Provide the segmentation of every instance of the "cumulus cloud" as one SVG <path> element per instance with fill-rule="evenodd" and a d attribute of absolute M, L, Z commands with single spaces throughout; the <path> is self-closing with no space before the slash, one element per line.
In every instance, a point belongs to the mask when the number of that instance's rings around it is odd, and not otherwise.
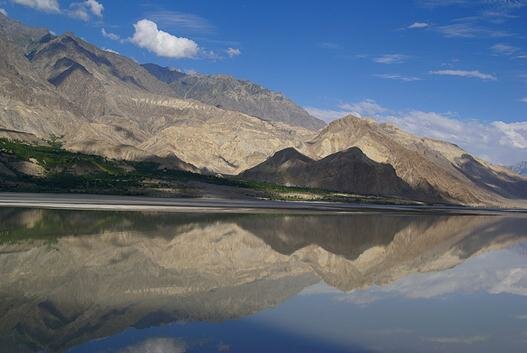
<path fill-rule="evenodd" d="M 430 25 L 428 23 L 422 22 L 414 22 L 414 23 L 408 26 L 407 28 L 410 29 L 421 29 L 428 28 Z"/>
<path fill-rule="evenodd" d="M 79 19 L 87 22 L 93 16 L 102 19 L 104 7 L 101 3 L 95 0 L 85 0 L 81 2 L 72 2 L 67 9 L 61 9 L 60 5 L 58 0 L 12 0 L 13 3 L 33 8 L 37 10 L 52 13 L 56 13 Z"/>
<path fill-rule="evenodd" d="M 422 79 L 421 78 L 413 76 L 409 76 L 398 74 L 375 74 L 374 76 L 378 78 L 385 79 L 401 81 L 406 82 L 410 82 L 419 81 Z"/>
<path fill-rule="evenodd" d="M 226 51 L 228 56 L 232 58 L 233 57 L 235 57 L 241 55 L 241 50 L 237 48 L 228 48 Z"/>
<path fill-rule="evenodd" d="M 5 16 L 8 16 L 8 13 L 5 9 L 1 8 L 0 9 L 0 13 Z"/>
<path fill-rule="evenodd" d="M 104 6 L 100 3 L 95 0 L 86 0 L 84 3 L 85 6 L 89 9 L 91 13 L 98 17 L 102 17 L 103 9 L 104 11 Z"/>
<path fill-rule="evenodd" d="M 505 122 L 501 121 L 485 122 L 477 120 L 462 119 L 454 115 L 416 110 L 394 111 L 381 106 L 373 100 L 366 100 L 362 102 L 347 104 L 341 104 L 335 109 L 322 109 L 311 107 L 305 108 L 309 113 L 327 122 L 341 118 L 349 114 L 371 117 L 380 122 L 386 122 L 394 124 L 403 130 L 419 136 L 429 137 L 450 142 L 458 145 L 470 153 L 495 163 L 506 165 L 511 165 L 523 160 L 527 154 L 527 122 Z"/>
<path fill-rule="evenodd" d="M 467 78 L 475 78 L 483 80 L 488 80 L 493 81 L 498 80 L 496 76 L 492 74 L 483 73 L 477 70 L 456 70 L 448 69 L 446 70 L 442 70 L 430 71 L 431 74 L 438 75 L 455 76 Z"/>
<path fill-rule="evenodd" d="M 380 56 L 373 59 L 374 62 L 384 64 L 394 64 L 401 63 L 405 62 L 408 58 L 408 56 L 407 55 L 399 54 L 387 54 Z"/>
<path fill-rule="evenodd" d="M 416 110 L 407 112 L 401 112 L 381 117 L 379 120 L 393 123 L 404 130 L 417 135 L 434 138 L 457 144 L 472 154 L 493 162 L 506 165 L 513 164 L 525 159 L 527 152 L 527 122 L 505 122 L 501 121 L 485 122 L 477 120 L 464 120 L 450 116 L 433 112 L 426 112 Z"/>
<path fill-rule="evenodd" d="M 120 36 L 114 33 L 109 32 L 104 29 L 106 28 L 102 28 L 101 31 L 103 37 L 113 40 L 118 41 L 121 39 Z"/>
<path fill-rule="evenodd" d="M 137 344 L 126 347 L 120 350 L 119 353 L 182 353 L 186 352 L 185 344 L 184 343 L 172 338 L 165 338 L 162 337 L 158 338 L 150 338 Z"/>
<path fill-rule="evenodd" d="M 60 11 L 60 7 L 58 1 L 59 0 L 12 0 L 13 3 L 36 9 L 42 11 L 59 13 Z"/>
<path fill-rule="evenodd" d="M 86 0 L 82 2 L 75 2 L 71 4 L 68 11 L 66 12 L 69 16 L 80 19 L 84 21 L 87 21 L 93 16 L 100 18 L 102 18 L 104 9 L 103 5 L 95 0 Z"/>
<path fill-rule="evenodd" d="M 158 29 L 157 23 L 146 19 L 143 19 L 134 24 L 135 32 L 131 40 L 135 44 L 140 47 L 148 50 L 159 56 L 174 58 L 191 58 L 196 56 L 199 51 L 199 46 L 193 41 L 189 39 L 175 36 L 171 34 Z"/>

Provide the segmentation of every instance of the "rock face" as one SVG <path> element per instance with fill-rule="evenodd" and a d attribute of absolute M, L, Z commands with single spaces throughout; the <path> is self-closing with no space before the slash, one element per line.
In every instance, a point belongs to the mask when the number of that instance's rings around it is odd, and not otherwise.
<path fill-rule="evenodd" d="M 329 155 L 319 160 L 314 160 L 291 148 L 280 151 L 259 165 L 239 174 L 242 178 L 292 186 L 300 186 L 355 193 L 376 195 L 411 196 L 412 192 L 411 188 L 397 176 L 392 166 L 388 164 L 377 163 L 369 158 L 357 147 L 352 148 Z"/>
<path fill-rule="evenodd" d="M 508 168 L 511 169 L 511 170 L 521 175 L 527 176 L 527 161 L 524 161 Z"/>
<path fill-rule="evenodd" d="M 342 119 L 332 122 L 313 139 L 307 142 L 302 152 L 314 159 L 320 159 L 351 147 L 358 147 L 370 158 L 379 163 L 388 163 L 393 166 L 397 175 L 414 189 L 429 193 L 437 192 L 443 200 L 472 204 L 506 203 L 506 199 L 526 197 L 527 179 L 518 176 L 505 168 L 499 167 L 473 157 L 457 146 L 446 142 L 414 136 L 388 124 L 380 124 L 370 120 L 349 116 Z"/>
<path fill-rule="evenodd" d="M 410 274 L 450 268 L 477 254 L 525 240 L 526 219 L 489 216 L 414 216 L 358 214 L 353 216 L 249 215 L 175 214 L 1 209 L 0 214 L 0 299 L 0 352 L 21 352 L 60 351 L 90 340 L 115 334 L 131 326 L 141 328 L 177 321 L 215 321 L 240 318 L 277 305 L 306 287 L 322 280 L 343 291 L 390 283 Z"/>
<path fill-rule="evenodd" d="M 179 98 L 194 99 L 204 103 L 229 110 L 237 111 L 269 121 L 279 121 L 291 125 L 313 130 L 319 130 L 325 126 L 324 122 L 312 116 L 306 111 L 280 93 L 274 92 L 248 81 L 239 80 L 229 76 L 222 75 L 210 76 L 206 75 L 186 74 L 153 64 L 146 64 L 142 66 L 160 80 L 169 84 Z"/>

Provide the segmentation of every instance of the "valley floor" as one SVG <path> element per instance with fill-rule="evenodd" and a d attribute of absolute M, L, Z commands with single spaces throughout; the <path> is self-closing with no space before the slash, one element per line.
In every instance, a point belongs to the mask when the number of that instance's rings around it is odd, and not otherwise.
<path fill-rule="evenodd" d="M 21 193 L 8 193 L 0 193 L 0 207 L 22 207 L 58 209 L 100 210 L 123 211 L 164 212 L 254 213 L 273 213 L 277 211 L 291 213 L 350 213 L 383 212 L 423 213 L 446 214 L 501 214 L 506 213 L 527 214 L 527 208 L 476 208 L 457 206 L 400 205 L 367 204 L 334 202 L 300 201 L 283 201 L 248 199 L 196 198 L 161 198 L 130 196 L 121 196 L 78 194 Z"/>

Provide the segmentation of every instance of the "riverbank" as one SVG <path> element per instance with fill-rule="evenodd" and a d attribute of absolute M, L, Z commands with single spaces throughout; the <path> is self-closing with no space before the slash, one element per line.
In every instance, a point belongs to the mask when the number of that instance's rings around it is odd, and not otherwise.
<path fill-rule="evenodd" d="M 92 210 L 156 212 L 195 212 L 228 213 L 347 213 L 384 212 L 451 214 L 527 214 L 527 209 L 478 208 L 458 206 L 400 205 L 367 204 L 335 202 L 297 201 L 286 201 L 247 199 L 199 198 L 161 198 L 134 196 L 122 196 L 79 194 L 25 193 L 8 193 L 0 193 L 0 207 L 13 207 L 59 209 Z"/>

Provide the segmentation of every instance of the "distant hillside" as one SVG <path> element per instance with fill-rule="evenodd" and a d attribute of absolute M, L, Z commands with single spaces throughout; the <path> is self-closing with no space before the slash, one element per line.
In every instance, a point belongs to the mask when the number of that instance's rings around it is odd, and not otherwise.
<path fill-rule="evenodd" d="M 225 75 L 189 75 L 164 67 L 153 64 L 146 64 L 142 66 L 160 80 L 170 85 L 179 98 L 192 99 L 221 108 L 238 111 L 270 121 L 278 121 L 308 129 L 317 130 L 325 126 L 324 122 L 312 116 L 306 111 L 280 93 L 274 92 L 248 81 L 239 80 Z"/>

